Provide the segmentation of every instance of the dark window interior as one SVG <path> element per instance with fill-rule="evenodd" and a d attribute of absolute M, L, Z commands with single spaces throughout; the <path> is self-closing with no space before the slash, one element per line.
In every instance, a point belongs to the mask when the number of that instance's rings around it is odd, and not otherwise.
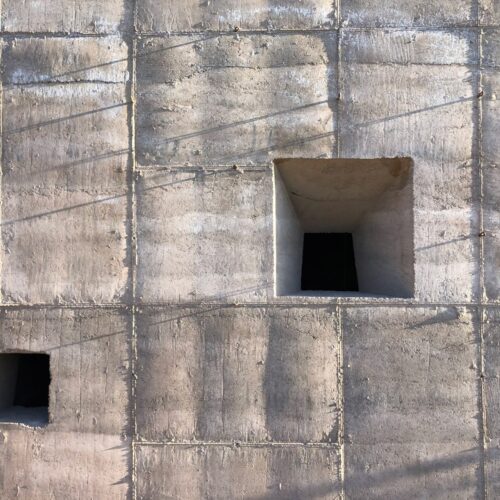
<path fill-rule="evenodd" d="M 50 369 L 49 362 L 49 356 L 44 354 L 20 354 L 18 361 L 18 366 L 13 405 L 15 406 L 34 407 L 47 407 L 49 402 Z"/>
<path fill-rule="evenodd" d="M 21 423 L 32 426 L 45 426 L 49 420 L 49 388 L 51 380 L 50 373 L 50 355 L 35 353 L 1 353 L 0 358 L 0 422 Z"/>
<path fill-rule="evenodd" d="M 301 284 L 301 290 L 348 291 L 359 291 L 355 262 L 352 234 L 348 233 L 304 233 Z"/>

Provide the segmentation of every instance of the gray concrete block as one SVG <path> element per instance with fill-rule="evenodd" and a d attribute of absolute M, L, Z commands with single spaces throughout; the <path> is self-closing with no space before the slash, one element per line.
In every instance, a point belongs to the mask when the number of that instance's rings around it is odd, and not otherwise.
<path fill-rule="evenodd" d="M 9 32 L 59 32 L 95 34 L 114 33 L 120 29 L 125 29 L 130 21 L 129 16 L 131 3 L 127 0 L 89 0 L 82 2 L 75 0 L 44 0 L 43 5 L 37 0 L 27 0 L 20 2 L 16 0 L 3 0 L 2 7 L 2 30 Z"/>
<path fill-rule="evenodd" d="M 293 30 L 323 28 L 328 28 L 334 26 L 335 16 L 335 3 L 330 0 L 274 0 L 270 2 L 262 0 L 252 0 L 244 2 L 233 0 L 223 0 L 212 3 L 208 2 L 203 3 L 196 0 L 139 0 L 138 5 L 138 22 L 139 30 L 143 32 L 179 32 L 211 30 L 220 31 L 231 30 L 235 28 L 254 30 L 281 29 Z"/>
<path fill-rule="evenodd" d="M 483 25 L 493 25 L 498 26 L 500 23 L 500 0 L 479 0 L 479 6 L 480 20 Z"/>
<path fill-rule="evenodd" d="M 296 500 L 309 498 L 330 500 L 340 498 L 339 475 L 339 460 L 336 450 L 329 448 L 318 448 L 299 446 L 240 447 L 218 446 L 137 446 L 138 499 L 176 500 L 221 499 L 262 500 L 279 499 Z"/>
<path fill-rule="evenodd" d="M 486 489 L 488 498 L 496 498 L 500 496 L 500 366 L 498 361 L 500 357 L 500 307 L 486 309 L 484 315 L 484 382 L 485 394 L 484 398 L 485 414 L 485 435 L 487 447 L 485 464 L 486 474 Z"/>
<path fill-rule="evenodd" d="M 332 308 L 244 308 L 207 306 L 194 309 L 146 309 L 139 318 L 137 405 L 138 432 L 142 439 L 175 441 L 198 440 L 210 441 L 289 442 L 312 442 L 337 443 L 339 410 L 337 319 Z"/>
<path fill-rule="evenodd" d="M 493 301 L 498 301 L 500 298 L 500 164 L 498 165 L 485 167 L 483 173 L 483 183 L 484 205 L 483 221 L 484 227 L 484 281 L 486 298 Z"/>
<path fill-rule="evenodd" d="M 347 497 L 352 498 L 410 498 L 423 491 L 436 498 L 473 498 L 478 484 L 476 472 L 479 457 L 479 424 L 477 420 L 479 388 L 479 338 L 476 313 L 471 309 L 451 307 L 410 309 L 364 307 L 346 309 L 343 322 L 344 356 L 344 384 Z"/>
<path fill-rule="evenodd" d="M 124 85 L 75 84 L 7 87 L 3 91 L 3 270 L 2 283 L 4 299 L 9 302 L 49 303 L 54 302 L 110 302 L 122 300 L 127 284 L 126 220 L 127 216 L 127 199 L 126 172 L 128 157 L 127 107 Z"/>
<path fill-rule="evenodd" d="M 475 20 L 474 14 L 475 0 L 456 0 L 452 1 L 434 0 L 342 0 L 341 4 L 340 21 L 343 26 L 360 27 L 404 27 L 409 28 L 413 26 L 435 27 L 473 25 Z"/>
<path fill-rule="evenodd" d="M 20 38 L 6 41 L 3 48 L 3 84 L 21 84 L 47 82 L 77 82 L 84 81 L 102 83 L 124 83 L 128 77 L 127 66 L 128 48 L 126 43 L 119 37 L 114 36 L 103 38 Z"/>
<path fill-rule="evenodd" d="M 481 33 L 482 51 L 482 63 L 483 67 L 486 71 L 486 75 L 490 73 L 492 69 L 496 68 L 498 70 L 500 67 L 500 29 L 496 28 L 484 28 Z M 487 93 L 485 97 L 490 97 Z"/>
<path fill-rule="evenodd" d="M 414 445 L 385 443 L 373 445 L 353 445 L 348 449 L 349 457 L 346 466 L 346 498 L 367 500 L 378 499 L 396 500 L 405 499 L 434 499 L 465 500 L 482 498 L 481 479 L 479 470 L 480 456 L 478 448 L 466 448 L 447 443 L 420 444 L 417 449 Z"/>
<path fill-rule="evenodd" d="M 415 283 L 416 297 L 421 300 L 438 301 L 466 301 L 478 296 L 479 271 L 477 263 L 478 247 L 478 209 L 472 202 L 475 178 L 472 167 L 474 152 L 474 110 L 477 94 L 471 74 L 477 53 L 474 33 L 467 31 L 390 31 L 357 30 L 343 32 L 342 43 L 340 121 L 340 156 L 345 157 L 375 158 L 380 157 L 411 157 L 414 162 Z M 448 47 L 440 51 L 436 62 L 432 61 L 436 47 Z"/>
<path fill-rule="evenodd" d="M 137 151 L 139 165 L 195 165 L 268 164 L 273 158 L 282 156 L 317 157 L 324 156 L 331 157 L 333 153 L 335 124 L 332 112 L 336 96 L 334 66 L 336 50 L 336 35 L 331 33 L 312 35 L 214 35 L 159 38 L 149 38 L 140 44 L 138 59 L 138 84 Z"/>
<path fill-rule="evenodd" d="M 121 500 L 127 496 L 129 489 L 129 456 L 130 444 L 122 440 L 118 436 L 80 433 L 41 431 L 18 428 L 2 429 L 0 431 L 0 489 L 2 498 L 6 500 L 15 499 L 21 500 L 82 498 L 91 499 Z"/>
<path fill-rule="evenodd" d="M 125 314 L 116 310 L 28 309 L 8 309 L 3 311 L 0 323 L 0 352 L 37 352 L 50 354 L 51 380 L 49 394 L 49 423 L 47 429 L 52 432 L 73 432 L 120 435 L 129 433 L 128 425 L 129 369 L 128 322 Z M 0 430 L 7 430 L 18 425 L 1 423 Z"/>
<path fill-rule="evenodd" d="M 482 152 L 483 162 L 487 165 L 500 165 L 500 147 L 497 139 L 500 132 L 500 119 L 499 117 L 500 103 L 500 72 L 499 67 L 487 66 L 484 70 L 482 79 L 484 95 L 482 99 Z M 492 56 L 487 60 L 494 62 Z"/>
<path fill-rule="evenodd" d="M 485 233 L 484 240 L 484 276 L 486 297 L 491 300 L 498 300 L 500 296 L 500 170 L 500 149 L 498 138 L 500 131 L 500 107 L 498 99 L 500 98 L 500 30 L 483 30 L 483 73 L 482 82 L 484 95 L 482 99 L 482 137 L 483 195 L 484 199 L 483 208 L 483 221 Z"/>
<path fill-rule="evenodd" d="M 233 169 L 205 171 L 199 170 L 188 172 L 143 172 L 137 191 L 138 207 L 138 295 L 143 303 L 160 302 L 190 302 L 211 299 L 230 301 L 265 301 L 272 290 L 272 188 L 271 171 L 255 172 L 247 171 L 242 173 Z M 243 230 L 246 237 L 240 237 Z"/>

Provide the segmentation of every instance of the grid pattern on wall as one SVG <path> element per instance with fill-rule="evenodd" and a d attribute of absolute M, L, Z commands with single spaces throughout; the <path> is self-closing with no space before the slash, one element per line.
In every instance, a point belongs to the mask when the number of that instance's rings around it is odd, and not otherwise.
<path fill-rule="evenodd" d="M 51 356 L 50 423 L 42 428 L 0 422 L 0 497 L 13 498 L 152 498 L 403 498 L 427 493 L 430 497 L 480 498 L 500 496 L 500 390 L 499 165 L 500 7 L 494 0 L 415 1 L 369 0 L 248 1 L 70 0 L 2 0 L 2 132 L 0 353 L 46 353 Z M 275 296 L 273 159 L 282 158 L 387 158 L 412 157 L 414 174 L 415 297 L 409 298 Z"/>

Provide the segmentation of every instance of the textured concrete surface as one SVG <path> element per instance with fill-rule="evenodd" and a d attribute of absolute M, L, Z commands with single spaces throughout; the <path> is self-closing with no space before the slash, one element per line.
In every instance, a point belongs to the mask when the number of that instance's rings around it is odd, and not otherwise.
<path fill-rule="evenodd" d="M 115 435 L 78 432 L 53 431 L 11 427 L 2 424 L 0 432 L 0 458 L 2 465 L 0 469 L 0 481 L 2 498 L 27 500 L 51 498 L 55 499 L 76 498 L 110 499 L 115 500 L 127 498 L 130 464 L 130 443 Z"/>
<path fill-rule="evenodd" d="M 263 30 L 276 29 L 291 30 L 329 28 L 334 27 L 336 15 L 336 3 L 329 0 L 274 0 L 270 2 L 262 0 L 253 0 L 242 2 L 236 2 L 232 0 L 224 0 L 213 2 L 200 2 L 196 0 L 175 1 L 161 0 L 143 0 L 138 3 L 138 25 L 139 31 L 144 33 L 200 31 L 209 30 L 230 31 L 236 27 L 248 30 Z"/>
<path fill-rule="evenodd" d="M 346 309 L 343 322 L 346 484 L 346 497 L 351 498 L 415 498 L 423 491 L 430 498 L 472 498 L 479 495 L 477 468 L 480 458 L 480 434 L 477 424 L 480 364 L 478 321 L 474 310 L 456 307 L 424 308 L 363 308 Z"/>
<path fill-rule="evenodd" d="M 188 498 L 192 499 L 205 498 L 224 498 L 254 500 L 301 498 L 316 498 L 321 499 L 336 498 L 339 492 L 338 469 L 338 458 L 335 452 L 327 448 L 275 446 L 260 447 L 250 446 L 230 446 L 212 445 L 207 447 L 195 446 L 167 446 L 162 447 L 152 446 L 138 446 L 137 453 L 139 466 L 144 473 L 139 480 L 138 491 L 138 498 L 142 500 L 151 499 Z"/>
<path fill-rule="evenodd" d="M 141 302 L 186 302 L 216 299 L 232 301 L 237 300 L 265 301 L 272 288 L 272 180 L 270 171 L 249 171 L 242 173 L 233 169 L 197 170 L 191 172 L 177 171 L 144 172 L 141 176 L 137 190 L 138 236 L 139 240 L 138 253 L 137 293 Z M 246 233 L 243 239 L 238 233 L 242 230 Z"/>
<path fill-rule="evenodd" d="M 500 300 L 500 163 L 500 146 L 497 139 L 500 128 L 500 106 L 497 101 L 500 94 L 500 31 L 496 29 L 489 29 L 484 31 L 483 66 L 483 77 L 484 97 L 482 110 L 483 124 L 483 140 L 482 154 L 484 165 L 484 172 L 483 187 L 485 199 L 484 212 L 484 229 L 487 236 L 484 241 L 485 271 L 485 292 L 489 299 Z"/>
<path fill-rule="evenodd" d="M 484 313 L 484 328 L 485 350 L 484 372 L 485 382 L 485 401 L 486 415 L 485 413 L 487 450 L 486 461 L 486 492 L 490 498 L 494 498 L 500 495 L 500 477 L 498 473 L 500 469 L 500 369 L 498 361 L 500 354 L 500 312 L 498 308 L 488 308 Z"/>
<path fill-rule="evenodd" d="M 37 0 L 2 0 L 2 30 L 6 32 L 49 33 L 60 33 L 104 34 L 114 33 L 131 21 L 127 15 L 131 10 L 131 2 L 127 0 L 108 0 L 104 3 L 100 0 L 87 0 L 83 2 L 76 0 L 45 0 L 41 2 Z"/>
<path fill-rule="evenodd" d="M 141 166 L 166 165 L 195 165 L 268 164 L 274 158 L 282 156 L 316 157 L 324 155 L 331 156 L 334 146 L 335 119 L 332 113 L 336 95 L 335 84 L 336 33 L 330 32 L 319 34 L 248 35 L 230 34 L 147 38 L 139 43 L 137 87 L 138 91 L 137 121 L 138 125 L 137 143 L 138 161 Z"/>
<path fill-rule="evenodd" d="M 44 309 L 1 309 L 0 324 L 0 352 L 42 352 L 50 355 L 51 380 L 49 402 L 49 424 L 42 428 L 31 428 L 13 423 L 0 423 L 0 485 L 2 498 L 61 498 L 125 498 L 129 487 L 131 455 L 130 448 L 131 431 L 129 413 L 130 349 L 128 341 L 128 318 L 121 310 Z"/>
<path fill-rule="evenodd" d="M 342 0 L 341 15 L 342 25 L 348 27 L 410 27 L 415 26 L 436 27 L 475 25 L 474 13 L 476 2 L 469 0 L 456 0 L 452 2 L 445 2 L 439 0 Z"/>
<path fill-rule="evenodd" d="M 126 293 L 128 257 L 126 247 L 128 134 L 126 82 L 127 76 L 127 46 L 118 37 L 107 39 L 55 39 L 25 38 L 9 40 L 3 47 L 4 75 L 3 100 L 3 165 L 2 234 L 4 243 L 2 285 L 3 301 L 17 303 L 71 302 L 76 303 L 93 301 L 103 303 L 120 301 Z"/>
<path fill-rule="evenodd" d="M 157 441 L 252 441 L 304 442 L 337 443 L 340 403 L 338 382 L 339 362 L 338 329 L 335 311 L 327 307 L 319 309 L 299 308 L 252 308 L 214 307 L 205 309 L 148 309 L 139 315 L 137 407 L 138 434 L 143 439 Z M 166 364 L 165 359 L 177 360 Z"/>
<path fill-rule="evenodd" d="M 92 432 L 100 434 L 129 435 L 128 424 L 130 347 L 128 341 L 128 318 L 121 310 L 38 309 L 8 309 L 1 312 L 0 327 L 0 351 L 5 352 L 42 352 L 50 355 L 50 366 L 52 381 L 50 388 L 49 421 L 49 430 L 55 429 L 70 432 Z"/>
<path fill-rule="evenodd" d="M 0 497 L 35 499 L 306 499 L 495 498 L 500 496 L 499 353 L 500 268 L 499 165 L 500 3 L 496 0 L 292 0 L 288 1 L 184 0 L 1 0 L 1 147 L 0 352 L 44 352 L 51 356 L 50 421 L 46 427 L 0 422 Z M 280 255 L 275 243 L 283 219 L 275 218 L 274 159 L 390 158 L 407 156 L 413 160 L 413 231 L 415 293 L 413 298 L 274 295 Z"/>
<path fill-rule="evenodd" d="M 414 161 L 415 286 L 416 296 L 421 299 L 438 302 L 444 300 L 467 301 L 477 297 L 478 267 L 478 207 L 471 202 L 474 188 L 474 106 L 477 90 L 474 86 L 474 75 L 477 58 L 476 36 L 472 31 L 424 31 L 398 30 L 387 32 L 377 30 L 345 31 L 342 40 L 343 68 L 341 93 L 346 97 L 341 103 L 340 155 L 347 157 L 377 157 L 410 156 Z M 447 47 L 435 55 L 436 47 Z"/>

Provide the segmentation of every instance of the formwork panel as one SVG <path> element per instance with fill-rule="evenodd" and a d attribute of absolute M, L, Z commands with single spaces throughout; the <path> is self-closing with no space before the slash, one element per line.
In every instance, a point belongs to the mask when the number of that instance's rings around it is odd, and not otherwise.
<path fill-rule="evenodd" d="M 238 35 L 212 35 L 153 37 L 141 41 L 138 46 L 137 89 L 137 156 L 139 165 L 147 166 L 164 165 L 172 166 L 197 165 L 268 164 L 273 158 L 281 156 L 315 157 L 332 156 L 334 146 L 336 82 L 335 70 L 336 36 L 333 32 L 322 34 Z"/>
<path fill-rule="evenodd" d="M 339 460 L 336 450 L 325 448 L 315 448 L 295 446 L 255 447 L 201 446 L 137 446 L 138 498 L 142 500 L 153 498 L 160 500 L 173 499 L 188 499 L 196 500 L 206 498 L 226 499 L 286 499 L 297 498 L 333 499 L 340 498 L 339 473 L 338 474 Z"/>
<path fill-rule="evenodd" d="M 478 318 L 475 309 L 451 307 L 433 308 L 377 308 L 363 307 L 346 309 L 342 328 L 344 343 L 344 383 L 346 458 L 346 495 L 353 498 L 395 498 L 419 496 L 423 490 L 434 498 L 475 498 L 480 488 L 478 465 L 480 458 L 480 422 L 477 418 L 479 407 L 480 375 Z"/>
<path fill-rule="evenodd" d="M 69 498 L 86 498 L 120 500 L 128 496 L 130 481 L 130 443 L 115 435 L 87 433 L 42 431 L 20 428 L 0 429 L 0 481 L 2 498 L 26 500 L 42 498 L 64 499 Z"/>
<path fill-rule="evenodd" d="M 20 2 L 16 0 L 4 0 L 2 6 L 2 30 L 8 32 L 57 33 L 61 32 L 93 34 L 114 33 L 123 28 L 129 21 L 129 16 L 131 9 L 129 0 L 88 0 L 84 2 L 77 0 L 44 0 L 42 4 L 37 0 L 27 0 Z"/>
<path fill-rule="evenodd" d="M 138 209 L 138 298 L 143 303 L 159 302 L 182 303 L 209 300 L 233 301 L 238 300 L 264 302 L 272 289 L 272 183 L 271 170 L 255 172 L 230 169 L 206 170 L 197 169 L 190 172 L 143 172 L 137 189 Z"/>
<path fill-rule="evenodd" d="M 2 288 L 4 301 L 16 303 L 86 303 L 90 302 L 109 303 L 123 301 L 128 287 L 128 253 L 126 248 L 127 220 L 127 179 L 128 143 L 126 95 L 124 85 L 95 83 L 51 84 L 8 86 L 3 88 L 3 153 L 2 206 L 3 265 Z"/>
<path fill-rule="evenodd" d="M 2 310 L 0 325 L 0 352 L 43 353 L 50 355 L 51 382 L 49 388 L 49 423 L 47 429 L 52 432 L 76 432 L 115 435 L 129 435 L 129 393 L 130 383 L 129 322 L 125 313 L 116 310 L 56 309 L 16 309 Z M 0 429 L 10 428 L 11 424 L 1 423 Z"/>
<path fill-rule="evenodd" d="M 424 27 L 436 27 L 474 25 L 476 1 L 472 0 L 367 0 L 342 0 L 340 18 L 342 25 L 353 27 L 389 27 L 410 28 L 415 26 Z"/>
<path fill-rule="evenodd" d="M 183 441 L 308 442 L 336 443 L 338 439 L 339 399 L 338 359 L 339 353 L 336 313 L 328 307 L 311 310 L 304 308 L 242 308 L 209 306 L 187 309 L 146 309 L 139 318 L 137 406 L 138 433 L 145 440 Z"/>
<path fill-rule="evenodd" d="M 212 3 L 208 2 L 204 3 L 196 0 L 138 0 L 138 25 L 141 32 L 151 33 L 180 32 L 197 32 L 206 30 L 215 31 L 230 31 L 236 28 L 243 30 L 278 30 L 327 29 L 332 27 L 335 23 L 336 13 L 335 4 L 328 0 L 274 0 L 270 2 L 262 0 L 252 0 L 244 2 L 233 0 L 224 0 Z"/>

